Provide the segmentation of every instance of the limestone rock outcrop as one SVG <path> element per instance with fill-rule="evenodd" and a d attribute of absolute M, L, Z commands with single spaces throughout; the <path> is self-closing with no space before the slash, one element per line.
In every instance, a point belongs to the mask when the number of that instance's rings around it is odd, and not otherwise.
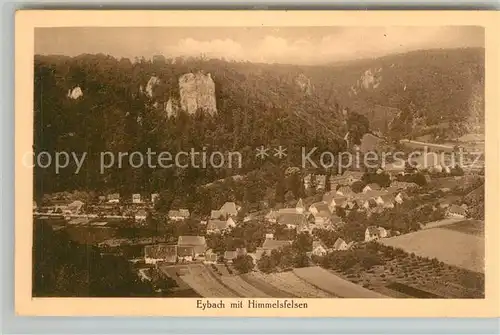
<path fill-rule="evenodd" d="M 78 86 L 77 86 L 72 89 L 69 89 L 67 95 L 68 98 L 76 100 L 83 96 L 83 92 L 81 88 Z"/>
<path fill-rule="evenodd" d="M 182 75 L 179 79 L 179 86 L 180 104 L 181 108 L 189 114 L 195 114 L 197 110 L 201 110 L 211 115 L 217 114 L 215 91 L 215 84 L 210 74 L 210 73 L 205 74 L 201 72 L 189 73 Z"/>

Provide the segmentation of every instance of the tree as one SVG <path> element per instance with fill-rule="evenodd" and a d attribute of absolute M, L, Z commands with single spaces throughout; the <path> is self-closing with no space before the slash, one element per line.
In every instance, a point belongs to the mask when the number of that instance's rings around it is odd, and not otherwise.
<path fill-rule="evenodd" d="M 366 183 L 362 181 L 355 181 L 351 186 L 352 191 L 356 193 L 360 193 L 366 185 Z"/>
<path fill-rule="evenodd" d="M 247 255 L 238 255 L 233 261 L 233 265 L 236 270 L 240 273 L 246 273 L 250 272 L 254 268 L 254 264 L 253 259 L 251 256 Z"/>
<path fill-rule="evenodd" d="M 265 253 L 264 253 L 258 261 L 257 264 L 259 270 L 264 273 L 271 273 L 276 271 L 276 265 L 273 261 L 271 257 Z"/>

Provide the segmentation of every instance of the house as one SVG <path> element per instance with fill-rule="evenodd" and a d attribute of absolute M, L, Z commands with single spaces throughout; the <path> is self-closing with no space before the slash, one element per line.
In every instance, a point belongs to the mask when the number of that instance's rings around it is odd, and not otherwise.
<path fill-rule="evenodd" d="M 364 174 L 365 173 L 358 171 L 354 171 L 348 170 L 344 172 L 342 176 L 345 185 L 352 185 L 354 182 L 359 181 L 361 180 Z"/>
<path fill-rule="evenodd" d="M 348 203 L 348 198 L 344 196 L 339 195 L 332 192 L 331 193 L 330 195 L 325 197 L 326 193 L 323 197 L 323 200 L 328 206 L 331 212 L 335 211 L 335 207 L 341 207 L 343 208 L 347 207 Z"/>
<path fill-rule="evenodd" d="M 158 193 L 154 193 L 152 194 L 151 195 L 151 203 L 156 204 L 156 202 L 157 202 L 159 198 L 159 194 Z"/>
<path fill-rule="evenodd" d="M 189 218 L 190 214 L 189 210 L 187 209 L 180 209 L 178 210 L 169 210 L 168 215 L 169 219 L 175 221 L 181 221 L 186 219 Z"/>
<path fill-rule="evenodd" d="M 267 222 L 272 223 L 276 223 L 277 221 L 278 212 L 274 210 L 271 210 L 267 215 L 266 213 L 265 219 Z"/>
<path fill-rule="evenodd" d="M 369 191 L 377 191 L 381 190 L 381 188 L 378 184 L 374 183 L 369 183 L 371 184 L 368 184 L 363 188 L 362 193 L 367 193 Z"/>
<path fill-rule="evenodd" d="M 192 246 L 178 246 L 177 249 L 177 256 L 180 262 L 192 262 L 196 257 L 195 248 Z"/>
<path fill-rule="evenodd" d="M 387 237 L 388 235 L 387 230 L 381 227 L 370 226 L 366 228 L 365 233 L 365 242 Z"/>
<path fill-rule="evenodd" d="M 273 249 L 274 250 L 278 250 L 284 248 L 284 247 L 292 245 L 292 241 L 284 240 L 265 239 L 261 247 L 258 247 L 255 254 L 256 254 L 256 260 L 260 259 L 263 254 L 271 255 L 270 254 Z"/>
<path fill-rule="evenodd" d="M 280 214 L 277 219 L 277 223 L 281 225 L 285 225 L 288 229 L 296 229 L 300 226 L 306 223 L 307 223 L 306 217 L 302 214 L 298 213 L 283 213 L 285 214 Z"/>
<path fill-rule="evenodd" d="M 106 202 L 106 196 L 98 196 L 98 201 L 99 203 L 103 203 Z"/>
<path fill-rule="evenodd" d="M 142 209 L 139 209 L 134 215 L 134 217 L 135 221 L 140 222 L 145 222 L 147 218 L 147 214 L 146 210 Z"/>
<path fill-rule="evenodd" d="M 327 253 L 327 249 L 325 245 L 320 241 L 313 241 L 312 248 L 312 255 L 319 256 L 321 257 L 326 255 Z"/>
<path fill-rule="evenodd" d="M 209 264 L 213 264 L 217 263 L 218 259 L 218 255 L 215 253 L 214 253 L 212 249 L 208 249 L 205 254 L 205 258 L 204 263 Z"/>
<path fill-rule="evenodd" d="M 355 194 L 352 190 L 350 186 L 349 186 L 343 185 L 345 186 L 341 186 L 336 190 L 337 195 L 345 196 L 346 197 L 350 196 L 354 196 Z"/>
<path fill-rule="evenodd" d="M 390 188 L 401 189 L 418 188 L 419 186 L 415 183 L 411 182 L 407 182 L 395 181 L 390 184 Z"/>
<path fill-rule="evenodd" d="M 303 179 L 304 187 L 306 190 L 310 188 L 311 186 L 312 177 L 311 174 L 306 175 Z"/>
<path fill-rule="evenodd" d="M 151 245 L 146 245 L 144 248 L 144 259 L 146 264 L 155 264 L 159 262 L 172 263 L 177 263 L 177 245 L 171 245 L 163 243 L 159 244 Z"/>
<path fill-rule="evenodd" d="M 402 204 L 404 201 L 404 193 L 400 192 L 398 192 L 394 198 L 394 202 L 398 204 Z"/>
<path fill-rule="evenodd" d="M 323 211 L 326 212 L 328 212 L 330 215 L 330 209 L 326 202 L 317 202 L 315 203 L 314 203 L 309 207 L 308 211 L 314 215 L 319 213 Z"/>
<path fill-rule="evenodd" d="M 467 210 L 462 207 L 455 204 L 453 204 L 449 206 L 446 212 L 447 217 L 454 218 L 465 218 L 467 214 Z"/>
<path fill-rule="evenodd" d="M 224 213 L 219 210 L 211 210 L 211 213 L 210 218 L 213 219 L 219 219 L 223 218 L 224 219 L 226 218 L 224 214 Z"/>
<path fill-rule="evenodd" d="M 236 225 L 234 221 L 230 216 L 227 220 L 223 220 L 213 219 L 209 220 L 207 224 L 207 232 L 208 234 L 221 233 L 236 226 Z"/>
<path fill-rule="evenodd" d="M 316 175 L 316 190 L 324 190 L 326 185 L 326 175 Z"/>
<path fill-rule="evenodd" d="M 451 195 L 439 201 L 439 207 L 442 208 L 447 208 L 461 200 L 461 197 L 457 195 Z"/>
<path fill-rule="evenodd" d="M 380 197 L 380 198 L 382 202 L 382 206 L 385 208 L 394 208 L 394 196 L 391 194 L 386 194 L 381 196 Z"/>
<path fill-rule="evenodd" d="M 232 251 L 225 251 L 224 256 L 224 260 L 229 263 L 232 263 L 234 259 L 238 257 L 239 256 L 243 256 L 247 254 L 247 252 L 246 248 L 236 248 L 236 250 Z"/>
<path fill-rule="evenodd" d="M 338 251 L 344 251 L 350 249 L 354 242 L 350 242 L 348 245 L 342 238 L 338 238 L 335 242 L 333 246 L 333 250 Z"/>
<path fill-rule="evenodd" d="M 196 258 L 197 257 L 204 254 L 204 253 L 207 248 L 206 240 L 204 236 L 179 236 L 177 245 L 179 246 L 177 247 L 193 247 L 193 251 Z"/>
<path fill-rule="evenodd" d="M 142 203 L 141 199 L 141 195 L 139 194 L 132 194 L 132 203 L 137 204 L 138 204 Z"/>
<path fill-rule="evenodd" d="M 238 206 L 233 202 L 227 202 L 220 208 L 220 212 L 227 216 L 237 216 L 239 211 L 241 208 Z"/>
<path fill-rule="evenodd" d="M 66 210 L 69 211 L 69 214 L 79 214 L 81 213 L 84 206 L 84 203 L 81 201 L 77 200 L 67 205 Z"/>
<path fill-rule="evenodd" d="M 301 213 L 300 214 L 304 213 L 305 209 L 302 199 L 299 199 L 297 203 L 295 208 L 296 208 L 297 213 Z"/>
<path fill-rule="evenodd" d="M 118 193 L 112 193 L 114 194 L 110 194 L 107 196 L 108 202 L 109 203 L 119 203 L 120 201 L 120 194 Z"/>

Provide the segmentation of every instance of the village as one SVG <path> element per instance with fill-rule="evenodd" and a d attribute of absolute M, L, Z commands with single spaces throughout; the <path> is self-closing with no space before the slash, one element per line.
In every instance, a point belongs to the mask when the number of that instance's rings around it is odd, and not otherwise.
<path fill-rule="evenodd" d="M 212 208 L 209 216 L 193 215 L 188 208 L 169 209 L 166 225 L 174 226 L 189 225 L 196 234 L 186 234 L 184 229 L 173 229 L 150 236 L 137 236 L 125 238 L 113 237 L 96 242 L 103 253 L 123 253 L 123 246 L 133 246 L 139 251 L 129 258 L 144 281 L 162 278 L 157 290 L 171 296 L 275 296 L 288 292 L 288 296 L 327 296 L 348 297 L 359 296 L 434 297 L 481 296 L 477 281 L 459 291 L 441 287 L 431 289 L 422 282 L 394 280 L 389 281 L 390 275 L 382 273 L 376 276 L 375 268 L 394 262 L 393 251 L 409 258 L 449 267 L 456 278 L 456 271 L 482 272 L 481 267 L 464 265 L 464 260 L 449 260 L 417 248 L 413 251 L 397 243 L 401 237 L 452 225 L 481 227 L 485 224 L 474 213 L 469 194 L 484 186 L 484 176 L 474 171 L 465 173 L 459 166 L 449 167 L 422 154 L 415 162 L 415 167 L 401 166 L 389 163 L 371 171 L 348 170 L 336 175 L 301 173 L 301 180 L 306 197 L 289 200 L 273 207 L 263 206 L 247 209 L 233 201 L 227 201 L 219 208 Z M 133 194 L 130 199 L 122 199 L 118 193 L 98 196 L 91 204 L 76 200 L 69 203 L 53 201 L 49 206 L 33 206 L 35 217 L 42 220 L 60 219 L 53 229 L 69 227 L 88 227 L 101 230 L 112 227 L 147 228 L 156 213 L 155 206 L 159 200 L 159 193 L 147 195 Z"/>

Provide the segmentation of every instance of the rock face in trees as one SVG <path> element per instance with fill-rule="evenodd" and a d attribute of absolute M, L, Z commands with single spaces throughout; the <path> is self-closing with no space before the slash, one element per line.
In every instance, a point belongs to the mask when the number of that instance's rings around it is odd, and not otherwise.
<path fill-rule="evenodd" d="M 313 88 L 310 78 L 303 74 L 299 74 L 295 79 L 295 83 L 301 90 L 304 94 L 308 95 L 312 94 Z"/>
<path fill-rule="evenodd" d="M 81 88 L 78 86 L 77 86 L 72 89 L 68 90 L 67 97 L 74 100 L 78 99 L 83 96 L 83 92 Z"/>
<path fill-rule="evenodd" d="M 149 80 L 147 84 L 145 89 L 145 93 L 149 98 L 153 98 L 154 91 L 155 87 L 159 85 L 160 83 L 160 79 L 154 76 L 152 76 Z"/>
<path fill-rule="evenodd" d="M 351 91 L 355 96 L 363 90 L 367 90 L 374 89 L 378 88 L 382 81 L 382 68 L 378 68 L 373 69 L 369 68 L 363 73 L 357 81 L 356 84 L 351 87 Z"/>
<path fill-rule="evenodd" d="M 168 118 L 172 117 L 176 117 L 178 114 L 179 108 L 179 104 L 178 100 L 172 97 L 170 97 L 167 102 L 164 103 L 164 109 L 166 113 Z"/>
<path fill-rule="evenodd" d="M 199 109 L 211 115 L 217 114 L 215 91 L 215 84 L 210 74 L 205 74 L 201 72 L 189 73 L 182 75 L 179 79 L 179 86 L 180 102 L 181 108 L 189 114 L 194 114 Z"/>

